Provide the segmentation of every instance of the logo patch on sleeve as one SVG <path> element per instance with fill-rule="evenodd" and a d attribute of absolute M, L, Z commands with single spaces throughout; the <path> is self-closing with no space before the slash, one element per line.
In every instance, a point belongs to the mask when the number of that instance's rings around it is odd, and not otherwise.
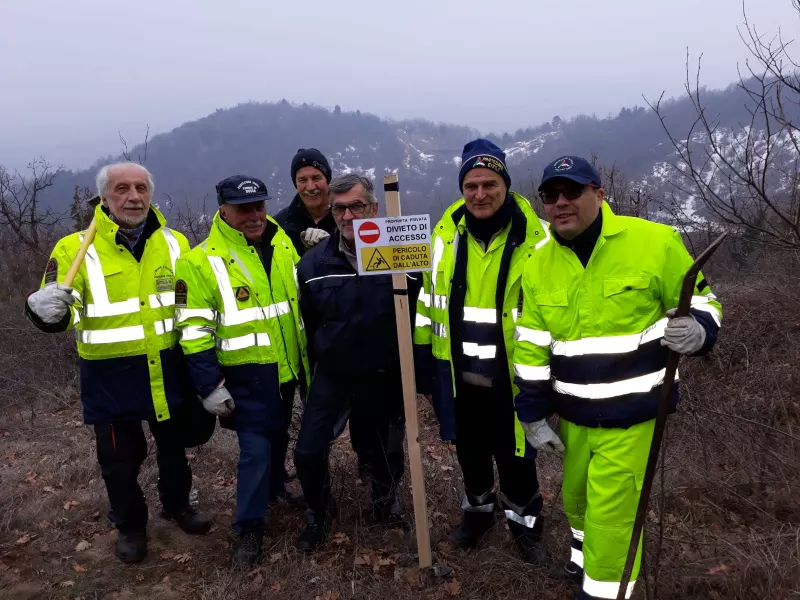
<path fill-rule="evenodd" d="M 250 293 L 246 287 L 238 287 L 236 291 L 236 296 L 237 300 L 243 302 L 247 301 L 250 297 Z"/>
<path fill-rule="evenodd" d="M 175 283 L 175 303 L 176 307 L 185 308 L 187 305 L 188 291 L 188 287 L 185 281 L 179 278 Z"/>
<path fill-rule="evenodd" d="M 56 258 L 50 258 L 46 266 L 45 277 L 45 284 L 53 283 L 57 283 L 58 269 L 58 264 Z"/>

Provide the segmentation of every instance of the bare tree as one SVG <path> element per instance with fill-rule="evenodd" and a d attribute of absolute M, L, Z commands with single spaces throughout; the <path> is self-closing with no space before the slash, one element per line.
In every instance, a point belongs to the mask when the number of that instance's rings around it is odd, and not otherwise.
<path fill-rule="evenodd" d="M 12 230 L 16 243 L 22 244 L 26 249 L 46 256 L 49 249 L 43 249 L 40 244 L 40 238 L 43 228 L 55 225 L 60 218 L 50 208 L 43 205 L 42 192 L 54 185 L 56 179 L 64 170 L 63 166 L 53 167 L 45 158 L 37 158 L 28 165 L 29 176 L 25 177 L 16 170 L 13 174 L 0 165 L 0 225 Z"/>
<path fill-rule="evenodd" d="M 660 118 L 662 126 L 678 156 L 674 167 L 678 175 L 675 184 L 683 196 L 698 200 L 709 215 L 751 242 L 786 249 L 800 249 L 800 130 L 797 121 L 800 110 L 800 67 L 788 53 L 789 43 L 780 33 L 772 37 L 763 36 L 749 20 L 743 7 L 745 21 L 740 36 L 751 54 L 740 73 L 738 86 L 747 94 L 749 121 L 737 127 L 722 126 L 719 118 L 708 113 L 700 80 L 702 54 L 698 61 L 693 81 L 687 52 L 685 91 L 696 112 L 696 118 L 685 135 L 675 136 L 666 122 L 661 96 L 655 104 L 647 102 Z M 793 0 L 792 4 L 800 16 L 800 0 Z"/>
<path fill-rule="evenodd" d="M 647 219 L 649 215 L 649 206 L 654 200 L 651 193 L 642 190 L 640 186 L 628 179 L 614 163 L 609 168 L 601 165 L 597 156 L 593 154 L 589 160 L 600 172 L 607 201 L 615 213 L 620 215 L 631 216 Z"/>
<path fill-rule="evenodd" d="M 137 162 L 142 165 L 146 162 L 149 137 L 149 123 L 146 128 L 146 132 L 143 144 L 143 154 L 137 154 L 138 160 L 134 161 L 130 154 L 126 141 L 119 130 L 118 135 L 123 148 L 122 153 L 125 159 L 130 162 Z"/>
<path fill-rule="evenodd" d="M 81 231 L 87 228 L 93 217 L 94 211 L 94 207 L 89 202 L 95 195 L 93 191 L 87 187 L 82 188 L 76 185 L 72 203 L 70 207 L 70 216 L 73 220 L 75 231 Z"/>
<path fill-rule="evenodd" d="M 193 208 L 192 203 L 187 199 L 183 202 L 181 206 L 176 206 L 171 196 L 165 193 L 167 200 L 167 206 L 170 213 L 174 212 L 174 217 L 170 214 L 170 223 L 178 230 L 186 235 L 191 245 L 194 246 L 206 239 L 210 231 L 213 219 L 208 213 L 206 207 L 206 203 L 208 195 L 205 196 L 202 204 L 202 209 L 199 211 Z"/>

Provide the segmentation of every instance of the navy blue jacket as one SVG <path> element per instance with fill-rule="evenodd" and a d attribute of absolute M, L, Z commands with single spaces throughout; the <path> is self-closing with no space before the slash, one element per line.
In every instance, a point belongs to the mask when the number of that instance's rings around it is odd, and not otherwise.
<path fill-rule="evenodd" d="M 394 309 L 394 295 L 391 275 L 359 276 L 339 249 L 340 235 L 338 231 L 305 253 L 298 266 L 298 276 L 301 311 L 306 330 L 312 371 L 316 367 L 343 377 L 364 375 L 370 373 L 400 371 L 399 356 Z M 421 274 L 407 275 L 409 308 L 412 328 L 416 312 L 416 299 L 422 284 Z"/>
<path fill-rule="evenodd" d="M 299 194 L 296 194 L 291 203 L 285 208 L 274 215 L 276 221 L 288 236 L 292 242 L 299 256 L 302 257 L 308 248 L 301 242 L 300 234 L 308 228 L 318 228 L 332 234 L 337 230 L 334 218 L 330 212 L 323 217 L 319 222 L 315 222 L 308 212 Z"/>

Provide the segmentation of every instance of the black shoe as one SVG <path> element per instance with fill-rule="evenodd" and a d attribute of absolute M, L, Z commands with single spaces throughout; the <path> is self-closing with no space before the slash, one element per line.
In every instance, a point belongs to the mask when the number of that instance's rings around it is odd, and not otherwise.
<path fill-rule="evenodd" d="M 582 585 L 584 573 L 584 570 L 574 562 L 570 561 L 563 566 L 561 573 L 562 578 L 578 586 Z"/>
<path fill-rule="evenodd" d="M 537 565 L 543 565 L 545 561 L 545 556 L 543 540 L 544 517 L 540 515 L 536 518 L 534 526 L 530 528 L 509 518 L 508 523 L 509 529 L 520 553 L 525 563 Z"/>
<path fill-rule="evenodd" d="M 366 462 L 361 462 L 360 459 L 357 470 L 358 474 L 358 478 L 362 481 L 362 484 L 366 484 L 372 475 L 372 467 L 371 463 L 368 458 Z"/>
<path fill-rule="evenodd" d="M 453 543 L 462 548 L 473 548 L 477 546 L 485 534 L 490 530 L 493 525 L 494 512 L 486 512 L 464 511 L 463 515 L 462 522 L 456 530 L 452 532 L 448 538 Z"/>
<path fill-rule="evenodd" d="M 147 551 L 147 537 L 145 531 L 140 531 L 124 533 L 120 531 L 117 538 L 116 545 L 116 555 L 123 563 L 134 563 L 142 561 L 146 557 Z"/>
<path fill-rule="evenodd" d="M 296 545 L 298 550 L 305 553 L 309 553 L 313 552 L 326 541 L 331 529 L 333 518 L 331 509 L 327 511 L 322 515 L 309 509 L 307 512 L 307 524 L 305 529 L 300 536 Z"/>
<path fill-rule="evenodd" d="M 195 535 L 202 535 L 207 533 L 211 530 L 212 523 L 210 519 L 200 514 L 193 508 L 189 506 L 179 511 L 171 513 L 162 512 L 162 516 L 169 520 L 174 520 L 181 529 L 188 534 Z"/>
<path fill-rule="evenodd" d="M 234 567 L 243 568 L 249 568 L 255 565 L 261 559 L 263 552 L 263 532 L 252 530 L 245 530 L 240 535 L 234 547 L 232 558 L 232 563 Z"/>

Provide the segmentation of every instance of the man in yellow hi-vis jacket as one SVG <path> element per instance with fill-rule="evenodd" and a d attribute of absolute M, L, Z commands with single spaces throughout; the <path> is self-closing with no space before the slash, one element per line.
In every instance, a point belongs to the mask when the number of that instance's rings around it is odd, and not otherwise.
<path fill-rule="evenodd" d="M 432 270 L 423 274 L 424 288 L 418 297 L 414 336 L 415 364 L 418 375 L 417 388 L 419 393 L 431 394 L 443 440 L 454 440 L 464 480 L 463 520 L 449 539 L 461 547 L 475 547 L 493 524 L 496 505 L 500 504 L 520 553 L 527 562 L 536 563 L 543 561 L 543 505 L 536 472 L 535 449 L 526 443 L 525 434 L 515 417 L 513 399 L 516 392 L 511 362 L 514 331 L 523 267 L 537 245 L 546 243 L 548 230 L 533 211 L 528 200 L 510 190 L 511 181 L 503 151 L 489 140 L 477 139 L 465 145 L 458 182 L 465 196 L 450 206 L 432 232 L 433 251 Z M 497 465 L 501 492 L 496 495 L 493 463 Z"/>
<path fill-rule="evenodd" d="M 518 393 L 514 405 L 529 442 L 540 451 L 564 452 L 563 502 L 573 535 L 571 557 L 564 574 L 583 586 L 577 597 L 581 600 L 616 598 L 630 540 L 664 378 L 669 349 L 687 355 L 701 355 L 712 349 L 721 323 L 721 307 L 702 274 L 698 275 L 689 317 L 673 318 L 685 273 L 693 262 L 678 233 L 669 226 L 614 214 L 606 202 L 599 173 L 587 160 L 574 156 L 565 156 L 546 166 L 540 192 L 552 231 L 552 240 L 535 251 L 526 265 L 522 283 L 523 311 L 516 325 L 514 363 Z M 551 411 L 560 415 L 560 440 L 544 419 Z M 631 594 L 640 567 L 638 554 L 626 596 Z M 676 384 L 672 410 L 678 401 Z"/>
<path fill-rule="evenodd" d="M 299 310 L 295 265 L 299 258 L 287 235 L 266 212 L 267 190 L 262 181 L 253 177 L 232 176 L 217 184 L 219 209 L 207 239 L 178 261 L 176 288 L 176 323 L 191 375 L 206 410 L 220 417 L 222 425 L 237 432 L 240 450 L 237 489 L 237 512 L 233 527 L 240 536 L 232 557 L 235 565 L 248 566 L 260 559 L 265 528 L 264 518 L 272 491 L 284 485 L 284 462 L 288 440 L 286 435 L 296 383 L 309 374 L 304 330 Z"/>
<path fill-rule="evenodd" d="M 137 477 L 148 450 L 141 422 L 147 420 L 157 446 L 158 486 L 165 517 L 174 518 L 182 529 L 190 533 L 206 533 L 212 524 L 190 507 L 191 472 L 185 456 L 181 420 L 194 396 L 174 327 L 173 273 L 178 257 L 190 248 L 183 235 L 166 227 L 165 218 L 150 203 L 153 193 L 153 178 L 145 168 L 132 162 L 104 166 L 97 175 L 97 190 L 102 202 L 95 207 L 96 234 L 71 288 L 61 284 L 83 240 L 84 231 L 59 239 L 48 261 L 41 289 L 28 297 L 25 310 L 29 318 L 40 330 L 52 333 L 75 329 L 80 360 L 81 392 L 85 422 L 95 427 L 98 458 L 111 507 L 109 517 L 119 530 L 116 553 L 123 562 L 135 562 L 145 558 L 148 511 Z"/>

